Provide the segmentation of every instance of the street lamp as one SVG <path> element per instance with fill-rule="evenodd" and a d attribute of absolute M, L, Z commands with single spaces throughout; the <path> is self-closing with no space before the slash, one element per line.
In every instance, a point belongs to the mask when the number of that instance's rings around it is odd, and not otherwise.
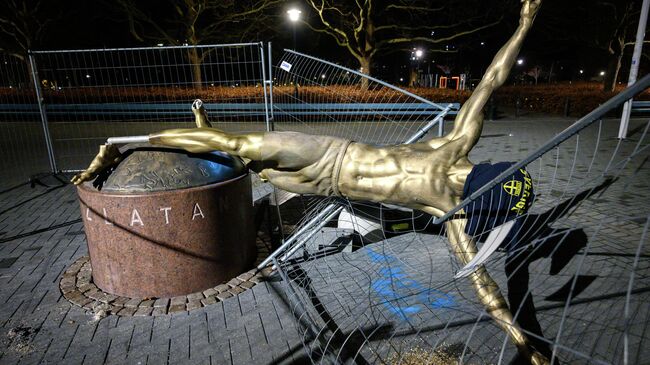
<path fill-rule="evenodd" d="M 420 76 L 420 62 L 423 57 L 424 51 L 420 48 L 413 48 L 412 52 L 411 53 L 411 60 L 414 61 L 415 66 L 414 73 L 412 70 L 409 83 L 417 83 L 419 84 L 418 80 Z"/>
<path fill-rule="evenodd" d="M 524 60 L 520 58 L 520 59 L 517 60 L 517 65 L 521 66 L 522 65 L 524 64 Z"/>
<path fill-rule="evenodd" d="M 295 23 L 296 22 L 300 19 L 300 14 L 302 13 L 299 9 L 293 8 L 289 10 L 288 9 L 287 13 L 289 16 L 290 21 Z"/>
<path fill-rule="evenodd" d="M 301 10 L 294 8 L 292 8 L 286 11 L 292 24 L 293 32 L 293 49 L 295 52 L 296 48 L 296 23 L 300 20 Z"/>

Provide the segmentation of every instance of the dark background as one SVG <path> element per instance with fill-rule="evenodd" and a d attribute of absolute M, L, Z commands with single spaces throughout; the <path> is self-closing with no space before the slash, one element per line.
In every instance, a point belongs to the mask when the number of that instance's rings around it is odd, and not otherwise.
<path fill-rule="evenodd" d="M 540 81 L 547 82 L 569 81 L 606 81 L 600 74 L 603 70 L 609 76 L 614 74 L 615 60 L 620 59 L 620 71 L 616 83 L 627 82 L 633 44 L 617 50 L 615 39 L 625 38 L 625 42 L 634 42 L 641 0 L 545 0 L 541 10 L 520 54 L 525 63 L 512 73 L 523 75 L 532 67 L 538 66 L 543 70 Z M 499 23 L 481 31 L 448 42 L 452 52 L 435 53 L 427 42 L 414 42 L 382 50 L 373 59 L 373 75 L 394 82 L 405 76 L 406 69 L 415 67 L 411 58 L 411 47 L 421 48 L 426 51 L 418 66 L 423 73 L 442 73 L 435 65 L 449 66 L 452 74 L 467 73 L 471 79 L 479 78 L 493 56 L 516 28 L 520 4 L 518 0 L 463 0 L 422 2 L 418 4 L 442 5 L 446 8 L 430 16 L 425 12 L 415 12 L 406 19 L 401 14 L 387 10 L 377 11 L 377 22 L 389 21 L 404 27 L 416 25 L 421 26 L 459 23 L 468 18 L 476 19 L 472 26 L 494 22 Z M 6 31 L 0 33 L 0 50 L 9 53 L 25 53 L 25 48 L 35 50 L 101 48 L 166 45 L 170 42 L 158 41 L 151 37 L 138 40 L 130 31 L 128 17 L 116 1 L 1 0 L 0 19 L 8 29 L 6 21 L 12 21 L 22 27 L 30 30 L 28 47 L 23 43 L 16 45 L 18 37 Z M 287 19 L 286 10 L 293 5 L 303 10 L 303 19 L 318 26 L 317 14 L 304 2 L 278 1 L 256 15 L 227 24 L 221 31 L 198 40 L 197 44 L 224 43 L 243 41 L 272 41 L 275 53 L 293 46 L 292 24 Z M 298 23 L 296 27 L 296 47 L 298 51 L 357 68 L 359 63 L 343 48 L 339 47 L 330 36 L 310 30 L 306 24 Z M 177 37 L 178 44 L 184 44 L 183 33 L 174 28 L 175 0 L 139 0 L 132 3 Z M 205 27 L 227 14 L 229 1 L 222 1 L 222 11 L 202 16 L 197 23 L 196 27 Z M 140 23 L 137 29 L 142 33 L 156 34 L 148 24 Z M 23 17 L 14 10 L 24 8 L 39 9 Z M 374 1 L 375 10 L 397 1 Z M 650 59 L 646 53 L 641 61 L 642 75 Z M 417 1 L 400 1 L 407 5 Z M 396 19 L 388 19 L 394 14 Z"/>

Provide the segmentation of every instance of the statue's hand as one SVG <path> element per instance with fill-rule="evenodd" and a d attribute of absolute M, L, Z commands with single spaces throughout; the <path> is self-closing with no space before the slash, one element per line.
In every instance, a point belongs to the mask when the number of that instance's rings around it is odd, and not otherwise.
<path fill-rule="evenodd" d="M 122 156 L 116 145 L 101 145 L 99 152 L 92 161 L 87 169 L 81 173 L 74 176 L 70 181 L 76 185 L 78 185 L 86 181 L 92 180 L 101 172 L 107 168 L 116 164 L 121 160 Z"/>
<path fill-rule="evenodd" d="M 522 6 L 521 15 L 522 19 L 528 19 L 532 20 L 538 11 L 541 6 L 541 0 L 522 0 Z"/>
<path fill-rule="evenodd" d="M 203 103 L 201 99 L 195 99 L 192 104 L 191 109 L 192 107 L 192 111 L 196 111 L 200 110 L 203 106 Z"/>
<path fill-rule="evenodd" d="M 208 115 L 203 103 L 201 99 L 196 99 L 192 104 L 192 112 L 194 113 L 196 126 L 199 128 L 211 128 L 212 126 L 208 120 Z"/>

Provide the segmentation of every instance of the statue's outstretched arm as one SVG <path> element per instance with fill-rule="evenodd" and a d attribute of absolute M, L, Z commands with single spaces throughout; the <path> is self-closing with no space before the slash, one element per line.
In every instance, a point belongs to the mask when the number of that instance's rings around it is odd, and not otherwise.
<path fill-rule="evenodd" d="M 119 163 L 123 158 L 124 154 L 128 148 L 119 149 L 116 145 L 108 143 L 99 147 L 99 151 L 86 170 L 74 176 L 70 181 L 77 186 L 85 181 L 89 181 L 93 179 L 101 172 L 106 169 Z M 213 133 L 225 135 L 221 130 L 212 127 L 208 119 L 208 115 L 203 105 L 203 101 L 196 99 L 192 104 L 192 112 L 194 115 L 196 126 L 205 130 L 209 128 Z M 173 139 L 166 135 L 164 131 L 155 135 L 166 137 L 166 140 Z M 196 152 L 207 152 L 215 150 L 213 148 Z M 194 131 L 194 129 L 189 129 L 186 131 Z M 175 146 L 183 148 L 180 144 Z M 166 145 L 172 145 L 171 143 Z"/>
<path fill-rule="evenodd" d="M 195 99 L 192 105 L 192 111 L 195 116 L 195 122 L 198 129 L 180 129 L 166 130 L 149 135 L 149 141 L 151 144 L 182 148 L 190 152 L 197 153 L 209 152 L 217 150 L 241 157 L 250 160 L 260 160 L 261 156 L 259 152 L 261 141 L 263 134 L 258 133 L 254 133 L 239 135 L 230 134 L 212 126 L 208 119 L 208 114 L 201 99 Z"/>
<path fill-rule="evenodd" d="M 505 299 L 502 294 L 498 285 L 481 264 L 469 277 L 478 297 L 488 314 L 494 318 L 497 325 L 503 329 L 508 335 L 517 348 L 519 353 L 535 365 L 547 364 L 550 362 L 541 354 L 530 347 L 530 342 L 527 337 L 517 325 L 509 308 Z M 463 266 L 473 259 L 477 252 L 477 248 L 474 240 L 469 236 L 465 232 L 466 219 L 449 220 L 445 224 L 448 238 L 453 252 Z"/>
<path fill-rule="evenodd" d="M 463 105 L 456 118 L 453 131 L 446 137 L 450 140 L 465 138 L 466 153 L 470 150 L 478 140 L 481 133 L 483 122 L 482 110 L 494 91 L 505 82 L 516 60 L 525 37 L 532 25 L 535 16 L 541 4 L 541 0 L 523 0 L 519 25 L 514 34 L 498 52 L 487 69 L 482 79 L 470 97 Z"/>
<path fill-rule="evenodd" d="M 192 129 L 175 129 L 167 130 L 155 133 L 149 135 L 149 142 L 154 145 L 158 145 L 181 148 L 193 153 L 203 153 L 218 150 L 233 155 L 257 161 L 261 160 L 261 147 L 264 133 L 252 133 L 237 135 L 224 132 L 215 128 L 194 128 Z"/>

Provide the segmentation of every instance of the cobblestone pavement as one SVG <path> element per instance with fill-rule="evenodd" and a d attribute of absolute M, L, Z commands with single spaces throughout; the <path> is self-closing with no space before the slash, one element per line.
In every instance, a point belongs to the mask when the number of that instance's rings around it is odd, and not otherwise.
<path fill-rule="evenodd" d="M 307 360 L 302 343 L 303 332 L 296 328 L 291 306 L 282 296 L 282 284 L 274 281 L 264 281 L 237 295 L 193 311 L 152 317 L 101 316 L 72 304 L 64 298 L 59 286 L 63 274 L 75 261 L 88 254 L 75 189 L 70 185 L 62 185 L 52 177 L 43 180 L 49 187 L 25 185 L 0 195 L 0 364 L 38 364 L 97 364 L 101 363 L 134 364 L 186 363 L 193 364 L 240 364 L 303 363 Z M 486 122 L 482 142 L 475 151 L 474 159 L 479 162 L 488 156 L 500 159 L 517 160 L 569 125 L 569 120 L 534 120 Z"/>

